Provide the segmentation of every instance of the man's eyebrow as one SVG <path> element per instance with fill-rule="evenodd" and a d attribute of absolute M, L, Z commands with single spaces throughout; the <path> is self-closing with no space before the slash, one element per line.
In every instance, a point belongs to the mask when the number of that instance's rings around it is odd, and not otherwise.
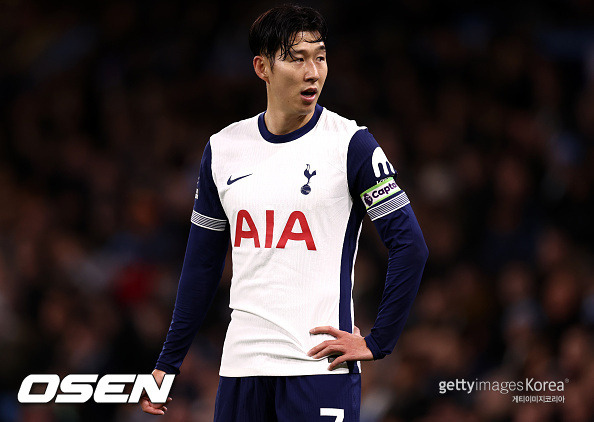
<path fill-rule="evenodd" d="M 297 54 L 302 54 L 308 52 L 308 49 L 304 48 L 298 49 L 292 48 L 292 53 Z M 325 45 L 321 45 L 316 48 L 317 51 L 326 51 L 326 49 Z"/>

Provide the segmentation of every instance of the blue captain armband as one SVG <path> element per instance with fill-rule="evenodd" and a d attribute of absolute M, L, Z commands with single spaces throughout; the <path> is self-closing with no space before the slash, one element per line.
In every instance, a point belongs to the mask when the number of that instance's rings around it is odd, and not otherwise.
<path fill-rule="evenodd" d="M 360 195 L 370 219 L 373 221 L 401 208 L 410 203 L 406 194 L 396 183 L 393 177 L 388 177 L 367 190 Z"/>

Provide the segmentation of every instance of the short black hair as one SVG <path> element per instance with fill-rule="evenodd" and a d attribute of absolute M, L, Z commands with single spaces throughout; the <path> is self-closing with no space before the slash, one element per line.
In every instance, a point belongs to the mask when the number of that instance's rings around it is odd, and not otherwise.
<path fill-rule="evenodd" d="M 251 26 L 249 34 L 249 45 L 254 56 L 262 55 L 266 57 L 274 64 L 276 52 L 280 49 L 279 59 L 282 60 L 291 55 L 290 51 L 292 46 L 296 44 L 295 35 L 301 32 L 308 32 L 319 35 L 317 39 L 311 42 L 326 42 L 327 32 L 327 24 L 321 13 L 313 8 L 291 4 L 277 6 L 260 15 Z"/>

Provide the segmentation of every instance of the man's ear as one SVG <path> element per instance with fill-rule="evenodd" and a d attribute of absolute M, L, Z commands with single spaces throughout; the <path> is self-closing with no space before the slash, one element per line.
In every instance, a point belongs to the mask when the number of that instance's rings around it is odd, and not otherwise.
<path fill-rule="evenodd" d="M 270 72 L 269 61 L 261 56 L 255 56 L 253 60 L 253 64 L 255 72 L 257 76 L 269 84 L 269 78 L 268 73 Z"/>

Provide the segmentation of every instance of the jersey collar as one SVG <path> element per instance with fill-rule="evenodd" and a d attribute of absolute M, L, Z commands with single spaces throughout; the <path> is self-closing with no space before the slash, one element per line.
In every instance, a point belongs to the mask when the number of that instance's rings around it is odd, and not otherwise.
<path fill-rule="evenodd" d="M 292 132 L 282 135 L 276 135 L 271 133 L 267 128 L 264 119 L 265 111 L 258 116 L 258 126 L 261 136 L 267 141 L 273 143 L 283 143 L 292 141 L 301 137 L 310 131 L 317 123 L 324 108 L 318 104 L 316 104 L 314 113 L 311 119 L 302 127 Z"/>

